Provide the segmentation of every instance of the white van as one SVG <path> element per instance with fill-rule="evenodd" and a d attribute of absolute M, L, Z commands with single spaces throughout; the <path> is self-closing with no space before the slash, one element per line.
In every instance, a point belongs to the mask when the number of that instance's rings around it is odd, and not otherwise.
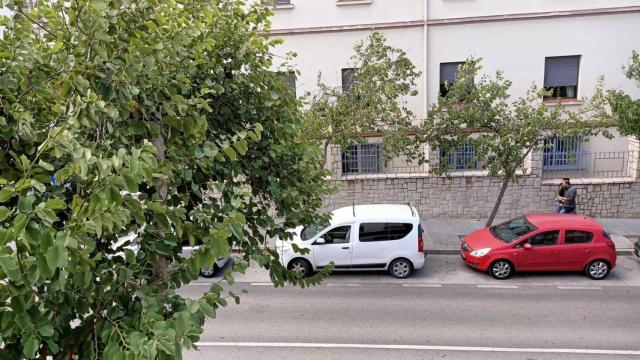
<path fill-rule="evenodd" d="M 414 269 L 421 269 L 425 262 L 423 232 L 417 210 L 409 204 L 405 205 L 377 204 L 373 205 L 358 205 L 341 208 L 332 212 L 330 222 L 293 229 L 293 240 L 276 239 L 276 249 L 279 253 L 281 262 L 290 269 L 307 276 L 333 262 L 336 270 L 388 270 L 391 275 L 397 278 L 407 278 Z M 293 251 L 291 243 L 295 243 L 300 248 L 307 248 L 309 252 L 303 255 Z"/>

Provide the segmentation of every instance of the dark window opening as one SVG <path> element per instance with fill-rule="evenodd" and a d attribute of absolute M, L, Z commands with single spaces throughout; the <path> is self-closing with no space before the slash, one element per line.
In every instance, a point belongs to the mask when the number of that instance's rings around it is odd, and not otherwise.
<path fill-rule="evenodd" d="M 382 151 L 380 143 L 372 143 L 370 144 L 358 144 L 349 146 L 342 154 L 342 174 L 361 174 L 382 173 Z"/>
<path fill-rule="evenodd" d="M 593 233 L 585 231 L 571 230 L 567 230 L 565 233 L 565 244 L 571 244 L 588 243 L 592 242 L 594 235 Z"/>
<path fill-rule="evenodd" d="M 413 229 L 413 224 L 407 223 L 361 223 L 359 229 L 359 241 L 362 242 L 388 241 L 393 240 L 398 240 L 406 237 Z"/>
<path fill-rule="evenodd" d="M 559 231 L 550 231 L 536 234 L 526 241 L 533 246 L 539 246 L 556 245 L 559 237 Z"/>
<path fill-rule="evenodd" d="M 549 57 L 545 58 L 545 64 L 544 87 L 546 91 L 550 91 L 552 93 L 545 96 L 544 99 L 577 99 L 577 91 L 579 71 L 580 56 L 561 56 L 559 57 Z"/>

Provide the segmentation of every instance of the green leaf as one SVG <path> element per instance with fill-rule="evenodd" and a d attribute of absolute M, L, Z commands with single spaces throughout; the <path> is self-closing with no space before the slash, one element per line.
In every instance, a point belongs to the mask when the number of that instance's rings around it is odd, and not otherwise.
<path fill-rule="evenodd" d="M 42 160 L 39 160 L 38 165 L 46 170 L 51 171 L 55 170 L 54 169 L 54 167 L 50 164 Z"/>
<path fill-rule="evenodd" d="M 21 196 L 18 201 L 18 209 L 21 213 L 25 213 L 25 214 L 30 212 L 33 210 L 33 206 L 32 206 L 35 199 L 31 196 Z"/>
<path fill-rule="evenodd" d="M 248 145 L 246 141 L 247 140 L 241 139 L 234 143 L 234 146 L 238 152 L 242 155 L 244 155 L 247 153 L 248 149 Z"/>
<path fill-rule="evenodd" d="M 47 200 L 45 204 L 45 208 L 57 210 L 58 209 L 64 209 L 68 208 L 64 200 L 55 198 L 56 199 L 51 199 Z"/>
<path fill-rule="evenodd" d="M 37 338 L 30 335 L 27 335 L 26 340 L 23 344 L 23 352 L 24 356 L 30 359 L 34 358 L 39 347 L 39 341 Z"/>
<path fill-rule="evenodd" d="M 237 160 L 237 154 L 235 150 L 231 147 L 229 146 L 223 149 L 224 153 L 228 156 L 230 160 L 235 161 Z"/>
<path fill-rule="evenodd" d="M 56 244 L 47 250 L 46 258 L 48 266 L 54 269 L 59 267 L 63 267 L 67 265 L 68 261 L 68 257 L 66 248 L 60 244 Z"/>
<path fill-rule="evenodd" d="M 14 194 L 15 192 L 14 188 L 6 186 L 1 190 L 0 191 L 0 202 L 5 202 L 11 198 Z"/>
<path fill-rule="evenodd" d="M 129 174 L 125 174 L 122 176 L 126 188 L 128 192 L 133 193 L 137 193 L 138 191 L 138 186 L 137 182 L 133 176 Z"/>
<path fill-rule="evenodd" d="M 6 219 L 10 216 L 11 212 L 8 208 L 4 206 L 0 206 L 0 222 Z"/>
<path fill-rule="evenodd" d="M 44 325 L 39 327 L 38 330 L 41 336 L 48 337 L 52 336 L 54 334 L 54 330 L 52 326 L 48 324 L 46 324 Z"/>

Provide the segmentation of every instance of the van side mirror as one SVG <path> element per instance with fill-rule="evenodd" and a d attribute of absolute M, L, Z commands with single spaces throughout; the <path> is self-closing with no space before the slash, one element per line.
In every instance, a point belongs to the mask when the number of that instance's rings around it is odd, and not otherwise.
<path fill-rule="evenodd" d="M 322 237 L 321 237 L 317 239 L 314 244 L 318 245 L 323 244 L 327 243 L 326 242 L 326 240 Z"/>
<path fill-rule="evenodd" d="M 532 245 L 530 243 L 526 242 L 525 244 L 524 242 L 523 248 L 526 250 L 528 250 L 532 248 Z"/>

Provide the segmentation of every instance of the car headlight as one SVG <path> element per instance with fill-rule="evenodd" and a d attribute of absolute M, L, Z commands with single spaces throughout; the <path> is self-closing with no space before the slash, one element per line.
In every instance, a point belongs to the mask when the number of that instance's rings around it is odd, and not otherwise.
<path fill-rule="evenodd" d="M 481 248 L 483 249 L 479 249 L 473 250 L 470 254 L 470 255 L 476 257 L 480 257 L 484 256 L 490 252 L 491 248 Z"/>

